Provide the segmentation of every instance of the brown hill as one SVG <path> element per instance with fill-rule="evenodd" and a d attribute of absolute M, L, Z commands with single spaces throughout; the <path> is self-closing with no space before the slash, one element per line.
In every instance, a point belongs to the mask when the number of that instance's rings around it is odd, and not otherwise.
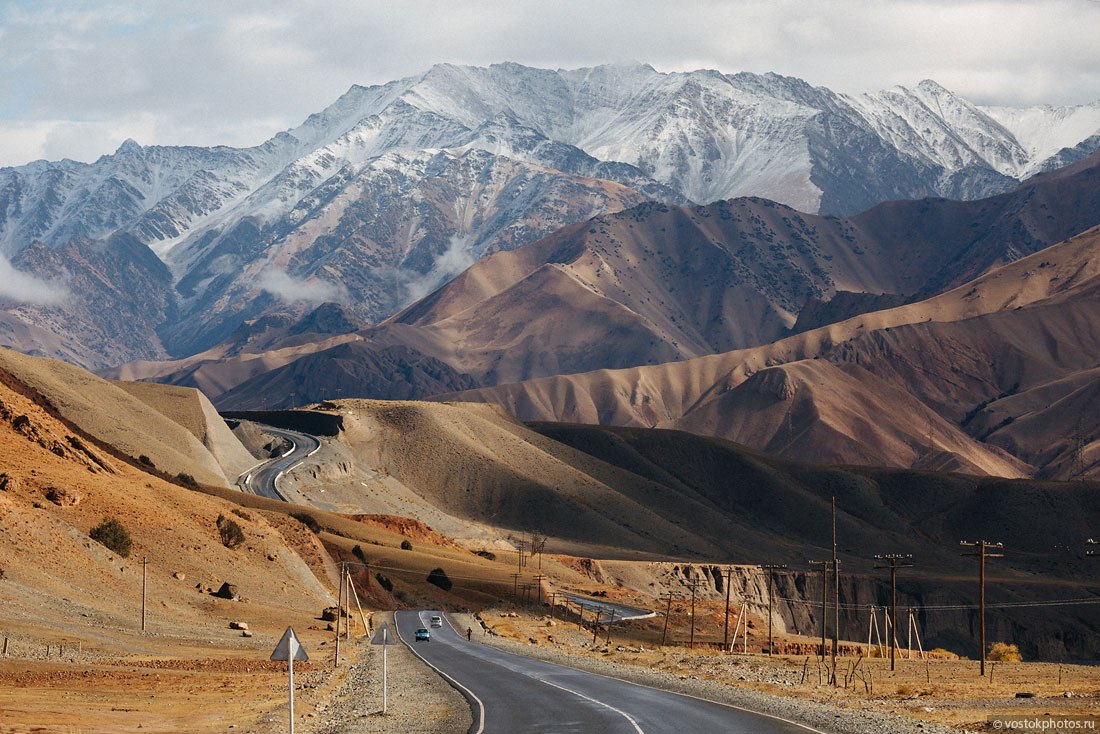
<path fill-rule="evenodd" d="M 361 340 L 343 343 L 321 351 L 307 354 L 283 366 L 257 375 L 237 385 L 219 396 L 219 407 L 224 410 L 236 410 L 265 407 L 277 408 L 290 407 L 300 403 L 299 396 L 320 395 L 321 399 L 346 395 L 382 395 L 402 399 L 422 398 L 441 393 L 473 388 L 478 384 L 467 375 L 461 374 L 449 365 L 403 345 L 380 347 Z"/>
<path fill-rule="evenodd" d="M 220 431 L 225 427 L 203 395 L 192 389 L 165 388 L 158 385 L 129 387 L 139 398 L 119 384 L 107 381 L 70 364 L 55 360 L 28 356 L 6 349 L 0 349 L 0 368 L 45 397 L 63 417 L 78 425 L 97 439 L 134 458 L 145 456 L 159 469 L 171 475 L 188 474 L 200 482 L 227 487 L 236 476 L 235 470 L 242 460 L 243 447 L 232 434 Z M 227 468 L 219 464 L 219 457 L 229 461 Z M 183 418 L 190 429 L 176 421 Z M 208 440 L 216 453 L 203 444 Z"/>
<path fill-rule="evenodd" d="M 85 648 L 144 653 L 161 648 L 165 643 L 138 635 L 143 558 L 148 558 L 150 632 L 180 640 L 197 637 L 233 649 L 241 634 L 229 632 L 228 621 L 246 615 L 256 630 L 275 635 L 291 620 L 304 631 L 313 616 L 334 600 L 323 562 L 313 568 L 303 557 L 320 545 L 310 532 L 290 530 L 265 513 L 247 513 L 247 517 L 230 515 L 237 505 L 169 483 L 98 450 L 80 431 L 60 421 L 9 374 L 0 372 L 0 454 L 4 457 L 0 481 L 0 556 L 4 572 L 0 585 L 0 606 L 5 632 L 19 650 L 31 640 L 83 639 Z M 134 543 L 127 558 L 88 538 L 89 531 L 106 517 L 118 518 Z M 235 516 L 248 542 L 233 550 L 220 543 L 216 522 L 219 515 Z M 246 603 L 217 599 L 208 592 L 227 580 L 237 585 Z"/>
<path fill-rule="evenodd" d="M 928 428 L 929 410 L 959 427 L 971 410 L 1009 410 L 992 402 L 1092 368 L 1100 361 L 1100 327 L 1093 304 L 1099 287 L 1100 228 L 996 270 L 960 288 L 926 301 L 862 316 L 793 336 L 766 346 L 663 365 L 544 378 L 463 393 L 461 398 L 498 403 L 524 420 L 558 420 L 625 425 L 682 427 L 729 437 L 760 448 L 786 446 L 788 434 L 831 427 L 832 438 L 805 442 L 800 457 L 810 460 L 839 460 L 910 466 Z M 722 410 L 748 400 L 744 392 L 726 397 L 761 370 L 813 359 L 830 361 L 838 370 L 815 369 L 818 379 L 829 373 L 832 385 L 813 389 L 811 407 L 792 408 L 798 389 L 788 390 L 787 408 L 773 407 L 753 419 L 730 416 Z M 998 451 L 968 445 L 960 432 L 932 425 L 933 454 L 945 451 L 960 457 L 958 467 L 1014 475 L 1025 468 L 1017 463 L 1015 471 L 988 463 Z M 874 390 L 874 402 L 857 398 L 849 381 L 857 367 L 894 391 Z M 897 443 L 868 444 L 858 425 L 873 426 L 879 434 L 910 437 Z M 1086 436 L 1088 444 L 1099 438 L 1095 430 Z M 787 430 L 787 414 L 795 425 Z M 922 411 L 909 397 L 927 407 Z"/>

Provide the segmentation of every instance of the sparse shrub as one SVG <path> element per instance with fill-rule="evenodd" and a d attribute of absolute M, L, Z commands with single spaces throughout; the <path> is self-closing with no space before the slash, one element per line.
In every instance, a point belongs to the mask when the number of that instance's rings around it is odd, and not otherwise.
<path fill-rule="evenodd" d="M 194 477 L 190 474 L 181 472 L 177 475 L 177 479 L 184 485 L 191 488 L 197 488 L 198 484 Z"/>
<path fill-rule="evenodd" d="M 953 655 L 953 652 L 943 648 L 937 648 L 930 650 L 931 653 L 942 654 Z"/>
<path fill-rule="evenodd" d="M 991 661 L 1006 662 L 1022 662 L 1022 657 L 1018 650 L 1018 646 L 1014 644 L 1008 644 L 1001 642 L 996 642 L 991 646 L 986 658 Z"/>
<path fill-rule="evenodd" d="M 915 692 L 911 686 L 905 684 L 897 685 L 895 693 L 899 697 L 906 697 L 910 696 Z"/>
<path fill-rule="evenodd" d="M 435 568 L 427 575 L 427 581 L 440 588 L 445 591 L 449 591 L 453 585 L 445 572 L 442 568 Z"/>
<path fill-rule="evenodd" d="M 380 573 L 376 573 L 376 579 L 380 586 L 388 592 L 393 592 L 393 586 L 392 581 L 385 576 Z"/>
<path fill-rule="evenodd" d="M 150 468 L 155 468 L 154 462 L 146 455 L 143 454 L 138 457 L 138 463 L 142 466 Z"/>
<path fill-rule="evenodd" d="M 245 538 L 244 534 L 238 523 L 232 519 L 219 514 L 216 523 L 222 544 L 228 548 L 235 548 L 241 544 Z"/>
<path fill-rule="evenodd" d="M 410 541 L 406 539 L 401 542 L 400 547 L 403 550 L 412 550 L 412 545 Z"/>
<path fill-rule="evenodd" d="M 233 514 L 247 521 L 251 521 L 251 517 L 247 513 L 242 510 L 238 508 L 235 508 L 231 510 Z"/>
<path fill-rule="evenodd" d="M 127 530 L 117 518 L 105 517 L 101 523 L 91 530 L 89 537 L 105 546 L 122 557 L 129 557 L 132 545 L 132 540 Z"/>
<path fill-rule="evenodd" d="M 310 514 L 304 512 L 292 513 L 292 517 L 293 517 L 308 527 L 313 532 L 316 534 L 320 533 L 322 529 L 318 521 Z"/>

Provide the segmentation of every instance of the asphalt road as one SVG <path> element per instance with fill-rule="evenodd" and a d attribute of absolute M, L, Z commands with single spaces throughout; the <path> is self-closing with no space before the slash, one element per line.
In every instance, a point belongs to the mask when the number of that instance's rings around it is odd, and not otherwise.
<path fill-rule="evenodd" d="M 702 732 L 706 734 L 804 734 L 816 731 L 793 723 L 725 705 L 642 686 L 500 651 L 478 642 L 468 642 L 445 621 L 443 628 L 431 629 L 431 642 L 413 642 L 416 627 L 429 627 L 432 611 L 397 611 L 395 618 L 401 640 L 467 697 L 474 713 L 470 734 L 562 733 L 591 734 L 645 734 Z"/>
<path fill-rule="evenodd" d="M 285 438 L 292 444 L 291 448 L 281 456 L 252 469 L 241 478 L 245 490 L 256 494 L 283 501 L 291 501 L 278 490 L 278 479 L 287 470 L 304 459 L 321 446 L 320 442 L 314 437 L 310 435 L 263 425 L 262 430 L 267 433 Z"/>
<path fill-rule="evenodd" d="M 594 610 L 593 616 L 597 618 L 599 623 L 606 623 L 613 617 L 615 622 L 632 619 L 643 619 L 656 616 L 655 611 L 609 602 L 605 600 L 596 599 L 566 592 L 560 592 L 560 596 L 570 601 L 585 611 Z"/>

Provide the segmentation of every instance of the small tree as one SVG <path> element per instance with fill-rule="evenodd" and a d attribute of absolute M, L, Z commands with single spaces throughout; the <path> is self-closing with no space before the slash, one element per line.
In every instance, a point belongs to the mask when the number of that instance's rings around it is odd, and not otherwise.
<path fill-rule="evenodd" d="M 1008 644 L 1001 642 L 996 642 L 990 648 L 987 659 L 991 661 L 1008 662 L 1022 662 L 1022 657 L 1018 650 L 1018 646 L 1014 644 Z"/>
<path fill-rule="evenodd" d="M 427 577 L 427 581 L 440 588 L 445 591 L 449 591 L 453 585 L 445 572 L 442 568 L 436 568 L 431 571 Z"/>
<path fill-rule="evenodd" d="M 197 488 L 198 484 L 194 477 L 187 473 L 178 473 L 177 478 L 181 484 L 191 488 Z"/>
<path fill-rule="evenodd" d="M 412 550 L 412 545 L 410 541 L 406 539 L 401 542 L 400 547 L 403 550 Z"/>
<path fill-rule="evenodd" d="M 132 545 L 132 540 L 127 530 L 117 518 L 111 517 L 105 517 L 101 523 L 91 530 L 89 537 L 105 546 L 122 557 L 129 557 Z"/>
<path fill-rule="evenodd" d="M 245 538 L 244 534 L 238 523 L 232 519 L 219 514 L 216 522 L 222 544 L 228 548 L 235 548 L 241 544 Z"/>

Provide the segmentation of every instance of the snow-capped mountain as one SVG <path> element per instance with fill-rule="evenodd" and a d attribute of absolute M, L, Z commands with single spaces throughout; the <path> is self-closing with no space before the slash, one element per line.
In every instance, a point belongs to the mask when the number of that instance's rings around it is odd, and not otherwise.
<path fill-rule="evenodd" d="M 383 318 L 486 254 L 527 244 L 563 224 L 652 198 L 672 203 L 702 203 L 744 195 L 763 196 L 811 213 L 853 213 L 883 200 L 937 196 L 968 199 L 1001 193 L 1031 174 L 1082 158 L 1100 143 L 1100 104 L 1063 108 L 981 109 L 931 81 L 853 97 L 773 74 L 661 73 L 638 62 L 572 70 L 544 70 L 507 63 L 485 67 L 438 65 L 416 76 L 373 87 L 354 86 L 329 107 L 252 149 L 143 146 L 131 141 L 91 164 L 64 160 L 0 169 L 0 254 L 12 258 L 36 241 L 57 249 L 76 237 L 99 241 L 123 232 L 145 243 L 170 269 L 176 286 L 158 337 L 129 357 L 155 357 L 201 350 L 278 302 L 341 299 L 367 320 Z M 97 353 L 87 364 L 116 358 Z"/>

